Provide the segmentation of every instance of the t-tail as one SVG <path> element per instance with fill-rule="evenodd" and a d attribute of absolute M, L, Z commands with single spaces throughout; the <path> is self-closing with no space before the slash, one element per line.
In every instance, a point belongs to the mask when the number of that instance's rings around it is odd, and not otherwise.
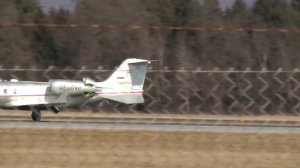
<path fill-rule="evenodd" d="M 129 58 L 125 60 L 113 73 L 108 79 L 102 82 L 96 83 L 97 92 L 98 96 L 112 100 L 128 104 L 144 103 L 143 92 L 143 87 L 147 71 L 147 68 L 150 61 L 142 59 Z"/>

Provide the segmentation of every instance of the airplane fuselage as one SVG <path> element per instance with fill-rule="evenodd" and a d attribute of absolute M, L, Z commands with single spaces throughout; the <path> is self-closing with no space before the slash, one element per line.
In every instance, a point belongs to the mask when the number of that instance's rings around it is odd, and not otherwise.
<path fill-rule="evenodd" d="M 136 91 L 128 90 L 119 90 L 107 88 L 103 88 L 99 87 L 95 89 L 95 94 L 91 97 L 88 95 L 77 93 L 79 94 L 69 94 L 68 92 L 60 94 L 54 93 L 50 88 L 50 82 L 28 82 L 20 81 L 16 82 L 4 81 L 0 81 L 0 107 L 8 108 L 12 107 L 27 106 L 50 105 L 59 105 L 64 107 L 68 107 L 77 106 L 83 104 L 99 101 L 104 98 L 108 98 L 112 99 L 120 97 L 124 97 L 129 100 L 131 99 L 136 100 L 139 95 L 144 91 L 140 90 L 134 90 Z"/>
<path fill-rule="evenodd" d="M 50 89 L 50 83 L 48 82 L 21 82 L 23 81 L 17 82 L 1 81 L 0 84 L 0 106 L 3 107 L 11 107 L 26 106 L 24 105 L 30 106 L 41 105 L 54 104 L 52 105 L 66 103 L 62 98 L 60 101 L 61 94 L 57 94 L 52 92 Z M 80 96 L 82 101 L 83 97 L 84 98 L 83 94 L 82 96 L 78 95 L 77 97 Z M 71 102 L 71 97 L 69 97 L 69 101 Z"/>

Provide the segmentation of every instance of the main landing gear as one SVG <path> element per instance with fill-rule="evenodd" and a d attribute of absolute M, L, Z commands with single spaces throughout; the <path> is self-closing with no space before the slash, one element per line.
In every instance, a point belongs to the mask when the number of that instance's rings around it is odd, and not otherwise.
<path fill-rule="evenodd" d="M 33 109 L 32 112 L 31 116 L 33 121 L 36 122 L 40 122 L 41 120 L 41 111 L 36 109 Z"/>
<path fill-rule="evenodd" d="M 33 121 L 36 122 L 40 122 L 41 120 L 42 115 L 41 114 L 41 108 L 37 107 L 33 107 L 31 108 L 32 112 L 31 116 Z M 61 110 L 59 108 L 55 106 L 52 106 L 48 108 L 50 110 L 55 113 L 57 113 Z"/>

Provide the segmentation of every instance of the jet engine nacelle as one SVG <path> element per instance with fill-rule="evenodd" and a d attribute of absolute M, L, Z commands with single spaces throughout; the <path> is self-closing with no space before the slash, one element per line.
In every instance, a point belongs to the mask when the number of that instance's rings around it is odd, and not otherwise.
<path fill-rule="evenodd" d="M 85 94 L 93 92 L 95 92 L 95 87 L 91 85 L 87 85 L 83 82 L 79 81 L 65 80 L 51 80 L 50 83 L 50 87 L 51 91 L 57 94 L 61 94 L 66 93 L 73 95 L 80 94 Z"/>

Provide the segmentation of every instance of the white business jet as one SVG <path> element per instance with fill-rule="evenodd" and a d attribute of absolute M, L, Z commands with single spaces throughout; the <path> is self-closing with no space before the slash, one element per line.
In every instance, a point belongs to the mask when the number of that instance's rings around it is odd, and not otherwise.
<path fill-rule="evenodd" d="M 41 121 L 41 110 L 46 109 L 51 109 L 54 113 L 59 113 L 59 108 L 64 107 L 78 106 L 80 104 L 88 104 L 88 103 L 100 101 L 104 98 L 127 104 L 144 103 L 143 92 L 143 87 L 148 65 L 151 61 L 140 59 L 131 58 L 125 60 L 112 74 L 107 80 L 101 82 L 97 82 L 89 78 L 84 78 L 83 81 L 59 79 L 60 80 L 51 80 L 48 82 L 22 81 L 15 80 L 7 81 L 0 81 L 0 107 L 7 108 L 29 109 L 33 112 L 31 116 L 34 121 Z"/>

